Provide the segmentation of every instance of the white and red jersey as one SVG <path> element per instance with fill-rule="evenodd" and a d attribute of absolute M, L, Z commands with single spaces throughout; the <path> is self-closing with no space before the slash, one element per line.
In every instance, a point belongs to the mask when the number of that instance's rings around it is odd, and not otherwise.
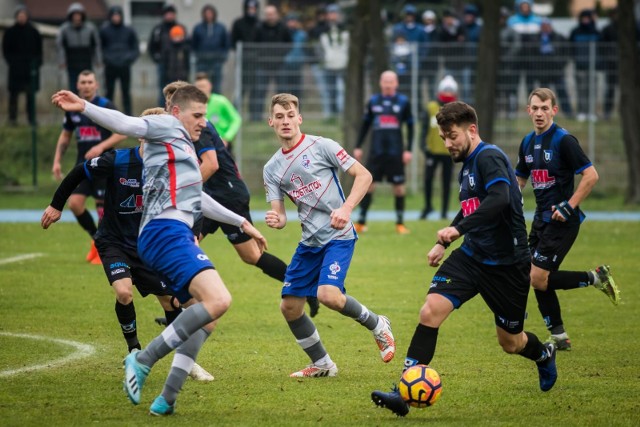
<path fill-rule="evenodd" d="M 351 222 L 343 230 L 337 230 L 330 227 L 330 215 L 332 211 L 341 207 L 346 199 L 338 177 L 339 170 L 346 171 L 356 162 L 343 147 L 333 140 L 317 136 L 303 135 L 294 147 L 286 151 L 281 149 L 276 152 L 264 167 L 263 174 L 267 201 L 284 200 L 285 195 L 297 206 L 298 214 L 302 227 L 301 243 L 310 246 L 322 246 L 333 240 L 348 240 L 357 238 Z"/>

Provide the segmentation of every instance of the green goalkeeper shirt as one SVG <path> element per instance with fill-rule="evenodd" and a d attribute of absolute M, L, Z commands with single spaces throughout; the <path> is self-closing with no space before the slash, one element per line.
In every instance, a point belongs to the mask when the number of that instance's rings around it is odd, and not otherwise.
<path fill-rule="evenodd" d="M 212 94 L 209 99 L 206 112 L 206 117 L 215 127 L 221 138 L 225 141 L 229 142 L 233 141 L 240 127 L 242 120 L 240 115 L 233 105 L 225 96 L 218 94 Z"/>

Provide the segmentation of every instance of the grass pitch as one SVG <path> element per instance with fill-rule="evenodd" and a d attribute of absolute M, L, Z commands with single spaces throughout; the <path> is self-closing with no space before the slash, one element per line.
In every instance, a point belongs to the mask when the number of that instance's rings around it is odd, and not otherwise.
<path fill-rule="evenodd" d="M 597 425 L 634 426 L 640 424 L 640 342 L 636 333 L 640 317 L 638 275 L 640 223 L 603 223 L 587 221 L 563 268 L 579 270 L 609 262 L 622 291 L 623 304 L 615 308 L 604 295 L 592 288 L 560 292 L 565 323 L 573 343 L 573 351 L 558 354 L 559 380 L 549 393 L 539 392 L 536 365 L 523 358 L 504 354 L 497 343 L 492 315 L 479 297 L 452 314 L 440 330 L 438 347 L 432 365 L 443 377 L 443 396 L 433 408 L 413 409 L 405 419 L 397 419 L 391 412 L 374 407 L 368 396 L 373 389 L 388 389 L 399 377 L 405 352 L 417 323 L 418 313 L 435 270 L 426 265 L 426 255 L 444 222 L 408 222 L 412 235 L 396 236 L 392 223 L 373 223 L 356 245 L 356 252 L 347 281 L 347 291 L 373 310 L 390 316 L 398 347 L 396 358 L 386 366 L 381 362 L 371 334 L 355 322 L 323 307 L 315 320 L 324 344 L 341 371 L 336 378 L 295 380 L 287 375 L 309 363 L 290 333 L 278 309 L 280 285 L 253 267 L 244 265 L 222 235 L 209 236 L 203 244 L 235 298 L 231 308 L 201 351 L 198 362 L 216 377 L 210 384 L 187 381 L 177 403 L 175 416 L 160 420 L 147 415 L 150 403 L 160 392 L 172 357 L 168 357 L 155 366 L 144 388 L 141 406 L 131 406 L 123 392 L 121 361 L 127 350 L 114 314 L 114 297 L 101 267 L 84 262 L 89 240 L 77 224 L 57 224 L 45 232 L 37 224 L 0 224 L 0 260 L 28 253 L 44 253 L 41 258 L 0 265 L 0 371 L 16 370 L 38 364 L 53 364 L 33 372 L 0 375 L 0 420 L 4 426 L 45 425 L 171 425 L 274 426 L 479 425 Z M 139 335 L 144 345 L 162 330 L 152 320 L 163 313 L 153 297 L 143 299 L 135 295 Z M 289 261 L 299 238 L 299 229 L 295 221 L 282 231 L 269 230 L 258 220 L 270 243 L 271 252 Z M 96 351 L 88 357 L 57 366 L 52 363 L 76 350 L 60 343 L 22 338 L 7 334 L 28 334 L 91 344 Z M 527 328 L 543 339 L 548 337 L 531 292 Z"/>

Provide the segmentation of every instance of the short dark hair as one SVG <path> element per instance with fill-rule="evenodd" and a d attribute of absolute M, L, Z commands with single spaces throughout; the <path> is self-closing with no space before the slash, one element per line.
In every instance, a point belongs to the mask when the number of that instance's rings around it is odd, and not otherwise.
<path fill-rule="evenodd" d="M 178 106 L 181 110 L 187 108 L 189 104 L 194 103 L 201 103 L 206 105 L 208 100 L 207 96 L 199 89 L 193 85 L 188 84 L 184 86 L 177 89 L 172 96 L 170 102 L 171 107 Z"/>
<path fill-rule="evenodd" d="M 478 126 L 478 121 L 477 114 L 474 108 L 463 102 L 459 101 L 455 101 L 443 105 L 436 116 L 436 120 L 439 127 L 444 131 L 450 130 L 452 126 L 456 125 L 459 126 L 470 125 L 472 124 Z"/>
<path fill-rule="evenodd" d="M 80 78 L 80 76 L 88 76 L 92 75 L 97 78 L 96 73 L 93 71 L 89 69 L 84 69 L 78 74 L 78 78 Z"/>

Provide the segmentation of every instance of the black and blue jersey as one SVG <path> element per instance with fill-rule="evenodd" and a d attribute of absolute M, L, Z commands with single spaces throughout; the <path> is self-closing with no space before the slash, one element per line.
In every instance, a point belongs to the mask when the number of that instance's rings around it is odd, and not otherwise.
<path fill-rule="evenodd" d="M 219 168 L 208 180 L 203 183 L 203 191 L 209 195 L 224 206 L 226 200 L 231 200 L 236 201 L 240 200 L 248 202 L 250 197 L 249 189 L 241 177 L 236 164 L 233 158 L 227 149 L 212 123 L 207 122 L 207 127 L 203 128 L 199 141 L 194 144 L 199 158 L 208 150 L 215 150 L 216 152 Z"/>
<path fill-rule="evenodd" d="M 530 177 L 536 200 L 536 209 L 534 219 L 550 223 L 552 214 L 552 206 L 571 198 L 574 192 L 575 175 L 593 165 L 580 146 L 578 140 L 566 130 L 554 123 L 547 131 L 539 135 L 534 132 L 527 135 L 521 142 L 515 172 L 517 176 L 527 179 Z M 584 215 L 580 214 L 571 216 L 567 221 L 578 221 Z M 580 207 L 576 207 L 577 212 Z"/>
<path fill-rule="evenodd" d="M 505 153 L 495 145 L 481 142 L 473 152 L 465 159 L 458 177 L 460 186 L 459 198 L 461 207 L 460 215 L 463 219 L 459 222 L 461 226 L 465 223 L 464 218 L 471 216 L 480 206 L 489 193 L 490 187 L 499 183 L 506 183 L 508 190 L 508 202 L 500 212 L 495 216 L 475 225 L 464 232 L 464 239 L 461 248 L 467 255 L 484 264 L 493 265 L 511 265 L 521 262 L 528 262 L 529 258 L 526 227 L 523 212 L 521 193 L 511 164 Z"/>
<path fill-rule="evenodd" d="M 380 94 L 373 95 L 368 102 L 356 145 L 357 149 L 362 146 L 368 130 L 372 126 L 370 156 L 375 157 L 381 155 L 401 155 L 405 149 L 403 143 L 402 124 L 407 123 L 407 150 L 411 151 L 413 136 L 414 118 L 411 109 L 409 97 L 398 93 L 392 96 L 384 96 Z"/>
<path fill-rule="evenodd" d="M 85 161 L 85 154 L 92 148 L 112 135 L 111 131 L 97 124 L 83 114 L 78 112 L 66 112 L 63 121 L 63 129 L 67 131 L 75 133 L 77 144 L 77 152 L 76 165 Z M 116 109 L 115 105 L 108 99 L 100 96 L 95 96 L 91 102 L 95 105 L 106 108 L 112 109 Z"/>
<path fill-rule="evenodd" d="M 120 149 L 107 152 L 98 157 L 85 161 L 83 169 L 88 180 L 102 179 L 106 181 L 105 203 L 104 216 L 99 225 L 95 238 L 97 240 L 101 239 L 120 244 L 125 247 L 136 249 L 139 230 L 143 207 L 142 176 L 143 163 L 137 146 L 136 148 Z"/>

